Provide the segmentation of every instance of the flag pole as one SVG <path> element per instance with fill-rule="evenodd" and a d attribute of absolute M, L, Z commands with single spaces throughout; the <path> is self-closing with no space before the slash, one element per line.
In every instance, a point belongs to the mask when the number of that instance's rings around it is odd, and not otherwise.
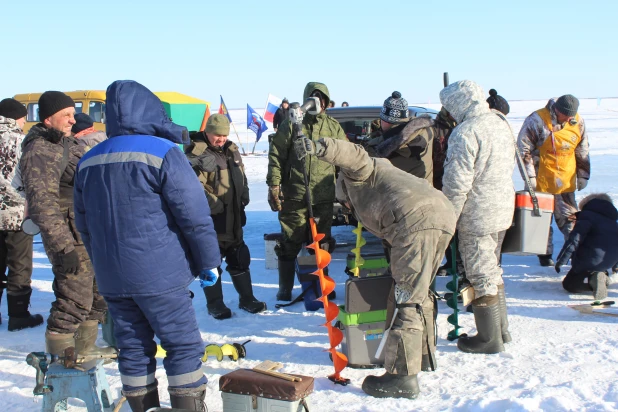
<path fill-rule="evenodd" d="M 235 127 L 233 122 L 230 122 L 230 123 L 232 126 L 236 135 L 242 150 L 243 154 L 246 155 L 246 153 L 242 144 L 241 140 Z"/>
<path fill-rule="evenodd" d="M 263 117 L 265 124 L 266 122 L 265 117 L 266 111 L 268 107 L 268 104 L 270 100 L 270 92 L 267 97 L 267 100 L 264 106 L 263 114 L 262 119 Z M 254 154 L 254 151 L 257 144 L 257 140 L 256 140 L 253 146 L 252 150 L 252 154 Z M 257 139 L 257 136 L 256 137 Z"/>

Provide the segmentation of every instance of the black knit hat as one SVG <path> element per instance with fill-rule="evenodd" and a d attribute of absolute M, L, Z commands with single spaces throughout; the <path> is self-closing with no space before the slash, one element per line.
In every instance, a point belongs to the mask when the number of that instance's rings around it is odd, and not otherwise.
<path fill-rule="evenodd" d="M 80 113 L 75 115 L 75 124 L 73 125 L 71 130 L 73 134 L 77 134 L 80 132 L 93 126 L 93 120 L 88 114 L 84 113 Z"/>
<path fill-rule="evenodd" d="M 384 104 L 380 114 L 380 119 L 381 119 L 388 123 L 394 124 L 406 122 L 409 120 L 409 114 L 408 103 L 405 99 L 401 97 L 401 93 L 397 91 L 394 91 L 391 96 L 384 101 Z"/>
<path fill-rule="evenodd" d="M 21 119 L 27 115 L 27 110 L 23 104 L 16 100 L 12 98 L 4 98 L 0 103 L 0 116 L 1 116 L 15 120 Z"/>
<path fill-rule="evenodd" d="M 490 89 L 489 93 L 490 97 L 486 101 L 488 104 L 490 109 L 494 109 L 500 111 L 506 116 L 510 111 L 510 107 L 507 101 L 503 97 L 499 95 L 495 89 Z"/>
<path fill-rule="evenodd" d="M 44 120 L 58 112 L 66 108 L 75 106 L 75 104 L 71 97 L 61 92 L 57 91 L 45 91 L 41 96 L 38 103 L 39 107 L 39 117 L 40 121 Z"/>
<path fill-rule="evenodd" d="M 288 99 L 285 97 L 284 97 L 282 101 L 282 103 L 289 103 Z"/>
<path fill-rule="evenodd" d="M 554 108 L 563 114 L 569 117 L 572 117 L 576 115 L 578 110 L 579 104 L 579 100 L 574 96 L 569 94 L 559 97 L 554 106 Z"/>

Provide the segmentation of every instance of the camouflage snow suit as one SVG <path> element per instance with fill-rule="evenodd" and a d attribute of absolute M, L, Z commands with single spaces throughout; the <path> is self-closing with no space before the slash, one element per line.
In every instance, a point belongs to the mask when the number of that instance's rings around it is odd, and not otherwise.
<path fill-rule="evenodd" d="M 439 96 L 444 107 L 453 117 L 457 123 L 448 140 L 448 148 L 443 181 L 443 192 L 453 205 L 458 219 L 457 223 L 459 246 L 467 277 L 475 289 L 475 297 L 479 298 L 485 295 L 497 295 L 499 285 L 503 284 L 502 273 L 496 254 L 502 238 L 502 232 L 512 225 L 515 195 L 512 179 L 515 163 L 515 148 L 513 136 L 508 124 L 494 111 L 490 110 L 485 100 L 484 91 L 475 83 L 467 80 L 454 83 L 443 89 Z"/>
<path fill-rule="evenodd" d="M 98 293 L 92 265 L 74 221 L 75 217 L 73 206 L 73 186 L 75 170 L 80 159 L 86 150 L 85 146 L 79 145 L 74 138 L 65 136 L 59 131 L 47 128 L 40 123 L 32 127 L 24 141 L 22 148 L 21 173 L 27 199 L 30 219 L 40 227 L 42 240 L 54 274 L 53 289 L 56 299 L 52 304 L 48 321 L 48 331 L 66 334 L 74 333 L 82 322 L 88 320 L 102 321 L 106 311 L 106 303 Z M 74 250 L 78 251 L 80 266 L 76 274 L 67 274 L 62 269 L 61 256 Z"/>
<path fill-rule="evenodd" d="M 1 298 L 1 289 L 6 288 L 9 295 L 25 295 L 31 292 L 31 285 L 33 244 L 33 238 L 21 231 L 21 225 L 24 218 L 25 201 L 23 191 L 19 192 L 14 186 L 15 177 L 19 167 L 19 161 L 21 157 L 21 145 L 24 138 L 22 131 L 13 119 L 0 116 L 0 252 L 0 296 Z M 7 277 L 5 273 L 8 266 L 9 272 Z"/>
<path fill-rule="evenodd" d="M 434 303 L 429 288 L 440 264 L 445 250 L 455 232 L 456 220 L 452 205 L 444 195 L 432 187 L 427 180 L 415 177 L 393 166 L 388 160 L 371 158 L 361 146 L 323 137 L 324 151 L 318 159 L 341 168 L 337 186 L 337 199 L 349 203 L 354 214 L 367 230 L 391 245 L 391 269 L 394 282 L 413 292 L 411 298 L 401 305 L 385 347 L 385 367 L 388 372 L 403 375 L 417 375 L 421 370 L 422 354 L 435 345 L 433 322 Z M 392 319 L 395 303 L 391 292 L 388 318 Z"/>
<path fill-rule="evenodd" d="M 301 250 L 302 243 L 308 240 L 308 212 L 305 199 L 305 187 L 301 161 L 296 158 L 293 142 L 295 138 L 292 126 L 287 118 L 280 126 L 270 145 L 267 184 L 271 186 L 280 186 L 283 197 L 282 208 L 279 215 L 283 239 L 275 250 L 279 259 L 293 261 Z M 322 243 L 335 243 L 331 239 L 331 230 L 333 215 L 333 205 L 335 198 L 335 167 L 308 156 L 302 160 L 307 171 L 314 215 L 317 221 L 318 232 L 327 235 Z M 315 142 L 321 137 L 347 140 L 344 132 L 337 120 L 323 112 L 318 115 L 305 115 L 302 126 L 302 134 Z M 328 97 L 330 93 L 323 83 L 310 82 L 305 88 L 303 99 L 307 99 L 313 91 L 318 90 Z"/>

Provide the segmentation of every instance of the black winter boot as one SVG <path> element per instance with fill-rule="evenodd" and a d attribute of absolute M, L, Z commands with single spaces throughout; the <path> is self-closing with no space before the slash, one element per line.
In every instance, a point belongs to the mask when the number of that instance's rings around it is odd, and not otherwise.
<path fill-rule="evenodd" d="M 88 320 L 83 322 L 82 322 L 75 333 L 75 350 L 77 354 L 82 356 L 93 355 L 111 356 L 118 353 L 114 347 L 99 347 L 95 344 L 98 334 L 98 321 L 94 320 Z"/>
<path fill-rule="evenodd" d="M 39 314 L 31 315 L 28 309 L 32 292 L 31 289 L 27 294 L 21 295 L 17 295 L 7 294 L 7 302 L 9 319 L 8 326 L 8 331 L 17 331 L 22 329 L 35 327 L 41 325 L 44 321 L 43 317 Z"/>
<path fill-rule="evenodd" d="M 278 260 L 279 282 L 279 290 L 276 297 L 278 301 L 292 301 L 292 290 L 294 285 L 295 271 L 295 260 L 286 260 L 279 258 Z"/>
<path fill-rule="evenodd" d="M 235 288 L 239 295 L 239 308 L 253 314 L 261 312 L 267 309 L 266 303 L 259 301 L 254 297 L 252 287 L 250 272 L 249 270 L 237 274 L 231 275 L 232 281 Z"/>
<path fill-rule="evenodd" d="M 555 266 L 555 264 L 552 258 L 552 256 L 551 254 L 548 254 L 544 255 L 538 255 L 540 266 L 545 267 L 551 267 Z"/>
<path fill-rule="evenodd" d="M 469 353 L 476 353 L 493 354 L 505 351 L 502 339 L 501 316 L 499 299 L 497 295 L 486 295 L 476 299 L 472 303 L 474 316 L 477 329 L 477 335 L 470 337 L 461 337 L 458 341 L 457 346 L 461 351 Z"/>
<path fill-rule="evenodd" d="M 387 372 L 381 376 L 368 376 L 363 380 L 362 389 L 368 395 L 378 398 L 400 398 L 415 399 L 419 395 L 420 391 L 417 379 L 417 375 L 398 375 Z"/>
<path fill-rule="evenodd" d="M 227 307 L 223 301 L 223 297 L 221 281 L 221 276 L 219 276 L 216 283 L 212 286 L 204 288 L 204 293 L 206 297 L 208 313 L 214 318 L 218 320 L 222 320 L 226 319 L 231 318 L 232 314 L 230 309 Z"/>
<path fill-rule="evenodd" d="M 203 385 L 197 388 L 167 388 L 170 395 L 171 408 L 176 409 L 190 411 L 199 411 L 203 412 L 207 411 L 206 405 L 204 403 L 206 392 L 206 385 Z"/>
<path fill-rule="evenodd" d="M 508 326 L 509 326 L 508 322 L 506 301 L 504 284 L 498 286 L 498 296 L 500 305 L 501 325 L 501 332 L 503 343 L 509 343 L 513 340 L 508 330 Z"/>
<path fill-rule="evenodd" d="M 155 381 L 154 383 L 149 385 L 142 389 L 128 392 L 123 391 L 123 394 L 126 398 L 132 412 L 145 412 L 152 408 L 160 407 L 160 404 L 158 390 L 158 382 Z"/>

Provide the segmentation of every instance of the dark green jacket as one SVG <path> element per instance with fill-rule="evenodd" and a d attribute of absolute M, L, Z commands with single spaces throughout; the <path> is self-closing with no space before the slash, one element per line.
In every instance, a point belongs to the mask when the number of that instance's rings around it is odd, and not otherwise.
<path fill-rule="evenodd" d="M 192 143 L 185 148 L 186 154 L 204 188 L 208 201 L 213 221 L 219 242 L 242 241 L 243 235 L 242 228 L 246 222 L 244 208 L 249 202 L 249 190 L 242 159 L 237 147 L 233 142 L 229 141 L 221 148 L 214 147 L 207 143 L 207 139 L 201 132 L 192 136 Z"/>
<path fill-rule="evenodd" d="M 270 144 L 267 183 L 270 187 L 280 185 L 284 200 L 304 201 L 305 189 L 302 165 L 296 156 L 293 143 L 293 131 L 288 118 L 280 126 Z M 309 180 L 309 187 L 313 204 L 333 202 L 335 198 L 335 166 L 320 161 L 313 156 L 307 156 L 304 160 Z M 318 141 L 322 137 L 346 140 L 345 134 L 338 121 L 323 112 L 317 116 L 309 115 L 304 116 L 302 131 L 304 135 L 314 141 Z M 328 90 L 325 85 L 318 83 L 309 83 L 305 89 L 304 100 L 315 90 L 319 90 L 329 98 Z"/>

